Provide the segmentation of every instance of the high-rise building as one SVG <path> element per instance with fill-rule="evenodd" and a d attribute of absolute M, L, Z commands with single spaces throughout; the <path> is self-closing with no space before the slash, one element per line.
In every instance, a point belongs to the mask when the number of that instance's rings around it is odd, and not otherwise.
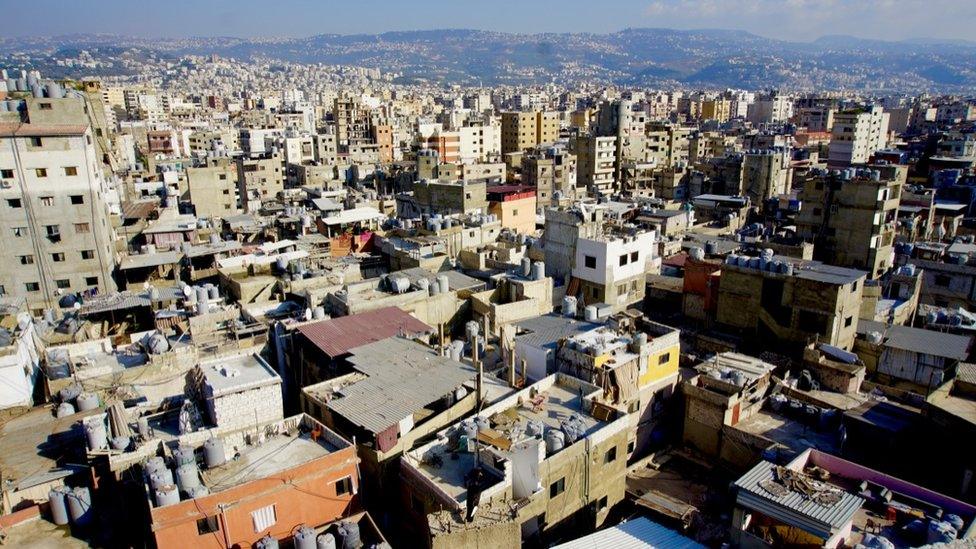
<path fill-rule="evenodd" d="M 834 116 L 834 122 L 828 152 L 828 166 L 833 167 L 846 167 L 857 164 L 865 164 L 870 161 L 871 155 L 875 152 L 884 148 L 887 143 L 888 123 L 889 115 L 880 107 L 874 106 L 867 109 L 854 109 L 837 112 Z"/>
<path fill-rule="evenodd" d="M 94 137 L 90 126 L 30 123 L 0 124 L 0 225 L 3 229 L 0 241 L 8 258 L 0 268 L 0 294 L 25 296 L 30 307 L 35 310 L 55 304 L 65 294 L 92 291 L 103 293 L 117 289 L 111 275 L 117 261 L 112 247 L 113 233 L 105 197 L 110 190 L 101 172 L 94 145 Z"/>
<path fill-rule="evenodd" d="M 557 140 L 559 136 L 559 114 L 555 112 L 537 111 L 533 112 L 504 112 L 501 117 L 502 123 L 501 152 L 505 154 L 513 152 L 520 152 L 543 143 L 551 143 Z"/>

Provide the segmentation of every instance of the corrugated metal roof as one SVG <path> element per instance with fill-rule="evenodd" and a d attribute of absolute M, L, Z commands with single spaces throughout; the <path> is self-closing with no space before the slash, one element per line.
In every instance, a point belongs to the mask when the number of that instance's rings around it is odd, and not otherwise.
<path fill-rule="evenodd" d="M 2 123 L 0 126 L 0 135 L 7 137 L 66 136 L 77 136 L 84 135 L 88 128 L 88 125 L 42 124 L 8 123 Z"/>
<path fill-rule="evenodd" d="M 148 200 L 146 201 L 131 201 L 122 204 L 122 216 L 124 220 L 139 219 L 147 219 L 154 211 L 158 209 L 158 201 L 154 200 Z"/>
<path fill-rule="evenodd" d="M 381 309 L 304 325 L 298 328 L 299 332 L 329 357 L 335 358 L 344 355 L 351 349 L 403 333 L 408 334 L 429 333 L 433 331 L 431 327 L 410 315 L 397 307 L 387 307 Z"/>
<path fill-rule="evenodd" d="M 801 493 L 789 490 L 783 495 L 776 495 L 760 486 L 760 482 L 774 479 L 776 465 L 764 460 L 736 481 L 735 485 L 739 490 L 737 497 L 737 504 L 760 512 L 770 517 L 795 526 L 820 537 L 828 537 L 836 530 L 844 526 L 864 502 L 862 498 L 840 489 L 841 497 L 837 503 L 829 506 L 821 505 Z"/>
<path fill-rule="evenodd" d="M 679 549 L 704 549 L 704 546 L 681 534 L 649 520 L 643 517 L 639 517 L 610 528 L 596 532 L 570 542 L 554 546 L 554 549 L 602 549 L 606 548 L 621 549 L 644 548 Z"/>
<path fill-rule="evenodd" d="M 552 345 L 562 339 L 603 327 L 601 323 L 593 323 L 553 314 L 549 314 L 517 322 L 517 326 L 529 333 L 516 336 L 516 340 L 525 344 L 539 348 Z"/>
<path fill-rule="evenodd" d="M 368 378 L 342 388 L 339 392 L 340 397 L 332 400 L 327 404 L 329 408 L 349 421 L 374 433 L 380 433 L 435 401 L 450 393 L 465 382 L 476 377 L 477 373 L 472 367 L 438 355 L 434 350 L 413 341 L 396 337 L 392 337 L 353 349 L 349 360 L 356 369 L 366 374 Z"/>
<path fill-rule="evenodd" d="M 857 334 L 862 335 L 872 332 L 877 332 L 884 335 L 883 343 L 886 347 L 960 360 L 968 358 L 971 341 L 972 337 L 939 332 L 932 330 L 896 325 L 889 326 L 879 322 L 861 319 L 857 326 Z"/>

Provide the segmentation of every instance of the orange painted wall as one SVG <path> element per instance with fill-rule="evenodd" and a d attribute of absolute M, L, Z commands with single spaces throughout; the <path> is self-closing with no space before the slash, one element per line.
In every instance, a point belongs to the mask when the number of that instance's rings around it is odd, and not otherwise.
<path fill-rule="evenodd" d="M 246 548 L 268 533 L 279 540 L 290 537 L 299 525 L 319 526 L 358 511 L 359 480 L 356 465 L 358 461 L 354 447 L 349 447 L 270 477 L 250 482 L 204 497 L 183 501 L 179 504 L 151 510 L 152 526 L 157 546 L 161 549 L 193 547 L 204 548 L 221 548 L 238 544 Z M 268 531 L 254 532 L 251 512 L 275 504 L 277 522 Z M 197 521 L 208 516 L 218 516 L 219 530 L 212 533 L 198 534 Z M 352 477 L 354 487 L 353 494 L 336 496 L 335 482 L 345 477 Z M 223 514 L 217 507 L 224 503 Z"/>

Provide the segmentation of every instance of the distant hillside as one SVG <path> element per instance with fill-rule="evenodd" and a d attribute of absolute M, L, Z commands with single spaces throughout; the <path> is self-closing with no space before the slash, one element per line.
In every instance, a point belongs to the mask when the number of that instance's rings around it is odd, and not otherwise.
<path fill-rule="evenodd" d="M 294 62 L 357 65 L 399 74 L 406 81 L 426 81 L 466 84 L 513 84 L 582 81 L 663 87 L 689 86 L 707 88 L 845 89 L 892 92 L 902 91 L 969 92 L 976 88 L 976 42 L 916 39 L 896 43 L 845 36 L 829 36 L 807 43 L 768 39 L 747 32 L 715 29 L 682 31 L 669 29 L 643 28 L 604 34 L 575 33 L 519 34 L 475 30 L 442 30 L 391 32 L 373 35 L 346 35 L 326 34 L 294 39 L 245 39 L 230 37 L 179 39 L 158 39 L 95 35 L 77 35 L 47 38 L 0 38 L 0 59 L 6 66 L 28 54 L 30 61 L 52 75 L 77 76 L 84 71 L 57 66 L 54 61 L 85 49 L 100 59 L 124 55 L 174 58 L 188 54 L 211 54 L 242 59 L 270 59 Z"/>

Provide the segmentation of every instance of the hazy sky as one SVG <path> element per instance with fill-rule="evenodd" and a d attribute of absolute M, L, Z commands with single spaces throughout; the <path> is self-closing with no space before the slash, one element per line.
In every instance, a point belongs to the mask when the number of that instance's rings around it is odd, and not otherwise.
<path fill-rule="evenodd" d="M 553 32 L 572 31 L 607 32 L 629 27 L 706 28 L 740 29 L 775 38 L 810 40 L 826 34 L 848 34 L 867 38 L 898 39 L 922 37 L 976 39 L 976 0 L 413 0 L 159 0 L 147 3 L 141 0 L 0 0 L 0 33 L 9 37 L 30 34 L 52 35 L 91 32 L 174 37 L 197 36 L 304 36 L 322 33 L 344 34 L 439 28 L 470 28 L 519 32 Z"/>

